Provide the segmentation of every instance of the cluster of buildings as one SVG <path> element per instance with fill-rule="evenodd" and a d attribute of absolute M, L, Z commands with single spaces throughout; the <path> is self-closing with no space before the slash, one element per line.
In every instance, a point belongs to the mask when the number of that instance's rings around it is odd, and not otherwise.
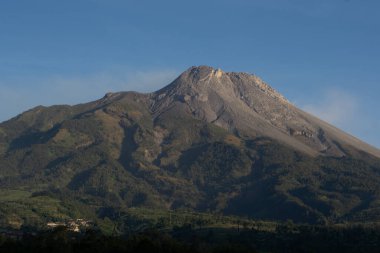
<path fill-rule="evenodd" d="M 70 220 L 65 222 L 48 222 L 47 225 L 48 228 L 53 229 L 59 227 L 65 227 L 70 231 L 76 232 L 80 232 L 85 230 L 93 226 L 94 225 L 92 221 L 87 220 L 83 219 L 78 219 L 74 220 Z"/>

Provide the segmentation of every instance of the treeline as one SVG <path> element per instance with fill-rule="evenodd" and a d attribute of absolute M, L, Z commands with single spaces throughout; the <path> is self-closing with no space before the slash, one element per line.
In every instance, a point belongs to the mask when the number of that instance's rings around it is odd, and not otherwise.
<path fill-rule="evenodd" d="M 127 253 L 138 252 L 205 253 L 250 252 L 293 252 L 349 252 L 362 253 L 380 252 L 380 227 L 356 225 L 348 226 L 320 226 L 298 225 L 289 222 L 284 224 L 278 224 L 274 231 L 268 231 L 245 228 L 240 230 L 223 228 L 209 228 L 195 229 L 190 226 L 177 227 L 170 231 L 147 230 L 143 232 L 124 236 L 106 236 L 96 231 L 89 231 L 81 234 L 71 232 L 64 228 L 60 228 L 33 236 L 26 236 L 20 240 L 15 240 L 0 236 L 0 252 L 14 253 L 23 252 L 52 252 L 56 253 L 97 252 Z"/>
<path fill-rule="evenodd" d="M 115 237 L 105 236 L 94 231 L 90 231 L 83 235 L 74 234 L 64 228 L 59 228 L 54 231 L 46 233 L 33 237 L 27 237 L 19 241 L 3 238 L 0 239 L 0 252 L 15 253 L 28 252 L 45 253 L 88 253 L 137 253 L 154 252 L 161 253 L 167 252 L 176 253 L 223 252 L 215 248 L 206 247 L 206 245 L 194 244 L 189 244 L 175 239 L 168 234 L 164 234 L 156 231 L 148 231 L 125 238 L 123 237 Z M 239 252 L 250 252 L 248 251 L 236 251 Z"/>

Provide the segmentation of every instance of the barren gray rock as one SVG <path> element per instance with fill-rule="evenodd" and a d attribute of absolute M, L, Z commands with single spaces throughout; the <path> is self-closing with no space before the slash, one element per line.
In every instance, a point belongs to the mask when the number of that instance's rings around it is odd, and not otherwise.
<path fill-rule="evenodd" d="M 241 136 L 254 137 L 261 136 L 270 137 L 308 154 L 313 155 L 322 155 L 343 156 L 349 153 L 354 153 L 360 150 L 380 158 L 380 150 L 373 147 L 321 120 L 297 108 L 279 93 L 256 76 L 244 73 L 226 72 L 206 66 L 198 67 L 192 67 L 179 76 L 175 81 L 166 87 L 150 95 L 151 99 L 151 110 L 155 115 L 159 115 L 169 108 L 184 105 L 193 116 L 205 121 L 215 124 Z"/>

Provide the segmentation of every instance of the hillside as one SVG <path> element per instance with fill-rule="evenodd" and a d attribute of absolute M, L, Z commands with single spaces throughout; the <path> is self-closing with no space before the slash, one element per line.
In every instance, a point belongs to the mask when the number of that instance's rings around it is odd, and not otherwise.
<path fill-rule="evenodd" d="M 169 85 L 154 93 L 144 94 L 133 92 L 108 93 L 101 99 L 90 103 L 71 106 L 36 107 L 0 125 L 0 220 L 5 224 L 25 224 L 80 217 L 97 218 L 106 216 L 112 219 L 112 214 L 136 207 L 207 212 L 270 220 L 293 220 L 297 222 L 322 223 L 349 221 L 371 222 L 380 220 L 380 151 L 295 107 L 280 94 L 256 76 L 243 73 L 229 73 L 204 66 L 189 68 Z"/>

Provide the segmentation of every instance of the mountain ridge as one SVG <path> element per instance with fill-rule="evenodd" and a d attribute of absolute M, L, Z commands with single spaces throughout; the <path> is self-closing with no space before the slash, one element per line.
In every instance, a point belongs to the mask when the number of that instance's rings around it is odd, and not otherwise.
<path fill-rule="evenodd" d="M 245 216 L 253 218 L 315 223 L 380 220 L 380 161 L 377 150 L 297 108 L 257 77 L 247 74 L 228 72 L 202 66 L 189 68 L 169 85 L 155 92 L 149 93 L 128 92 L 108 93 L 101 99 L 88 103 L 70 106 L 37 107 L 0 124 L 0 192 L 12 190 L 32 194 L 24 199 L 0 200 L 0 219 L 7 219 L 13 215 L 26 222 L 30 215 L 58 219 L 78 213 L 90 212 L 92 216 L 103 213 L 105 208 L 121 211 L 134 207 L 195 210 Z M 39 204 L 41 200 L 50 201 L 44 205 L 51 206 L 48 213 Z"/>
<path fill-rule="evenodd" d="M 192 98 L 192 94 L 183 94 L 179 96 L 176 92 L 178 92 L 178 81 L 188 75 L 193 81 L 192 85 L 185 87 L 189 89 L 187 92 L 192 89 L 198 84 L 207 80 L 209 85 L 213 78 L 219 79 L 226 75 L 229 79 L 234 78 L 239 80 L 244 78 L 251 79 L 250 84 L 258 88 L 270 97 L 280 102 L 280 103 L 297 110 L 302 116 L 310 117 L 314 120 L 335 132 L 339 131 L 343 132 L 339 129 L 324 121 L 298 108 L 285 98 L 285 97 L 255 75 L 250 74 L 243 72 L 225 72 L 220 69 L 216 69 L 212 67 L 202 65 L 200 66 L 193 66 L 184 72 L 170 84 L 156 91 L 148 93 L 142 93 L 133 91 L 121 92 L 108 92 L 102 99 L 95 101 L 98 103 L 109 101 L 113 101 L 113 99 L 124 95 L 128 93 L 146 96 L 150 99 L 150 109 L 154 115 L 157 106 L 157 102 L 168 92 L 177 96 L 176 99 L 182 99 L 184 103 Z M 366 143 L 354 136 L 347 133 L 344 133 L 346 138 L 347 138 L 354 142 L 360 149 L 375 156 L 380 157 L 380 150 L 373 146 Z M 292 134 L 307 136 L 312 134 L 306 130 L 286 129 Z M 241 99 L 250 107 L 249 103 L 253 101 L 247 101 L 243 93 L 245 92 L 240 90 L 239 93 Z M 198 94 L 197 99 L 201 101 L 206 99 L 207 102 L 206 94 Z M 314 154 L 315 156 L 318 152 L 309 151 L 309 154 Z M 38 106 L 37 108 L 47 108 Z M 85 104 L 89 104 L 92 102 L 84 103 Z M 316 130 L 313 134 L 317 134 Z M 341 152 L 340 155 L 344 155 Z"/>

